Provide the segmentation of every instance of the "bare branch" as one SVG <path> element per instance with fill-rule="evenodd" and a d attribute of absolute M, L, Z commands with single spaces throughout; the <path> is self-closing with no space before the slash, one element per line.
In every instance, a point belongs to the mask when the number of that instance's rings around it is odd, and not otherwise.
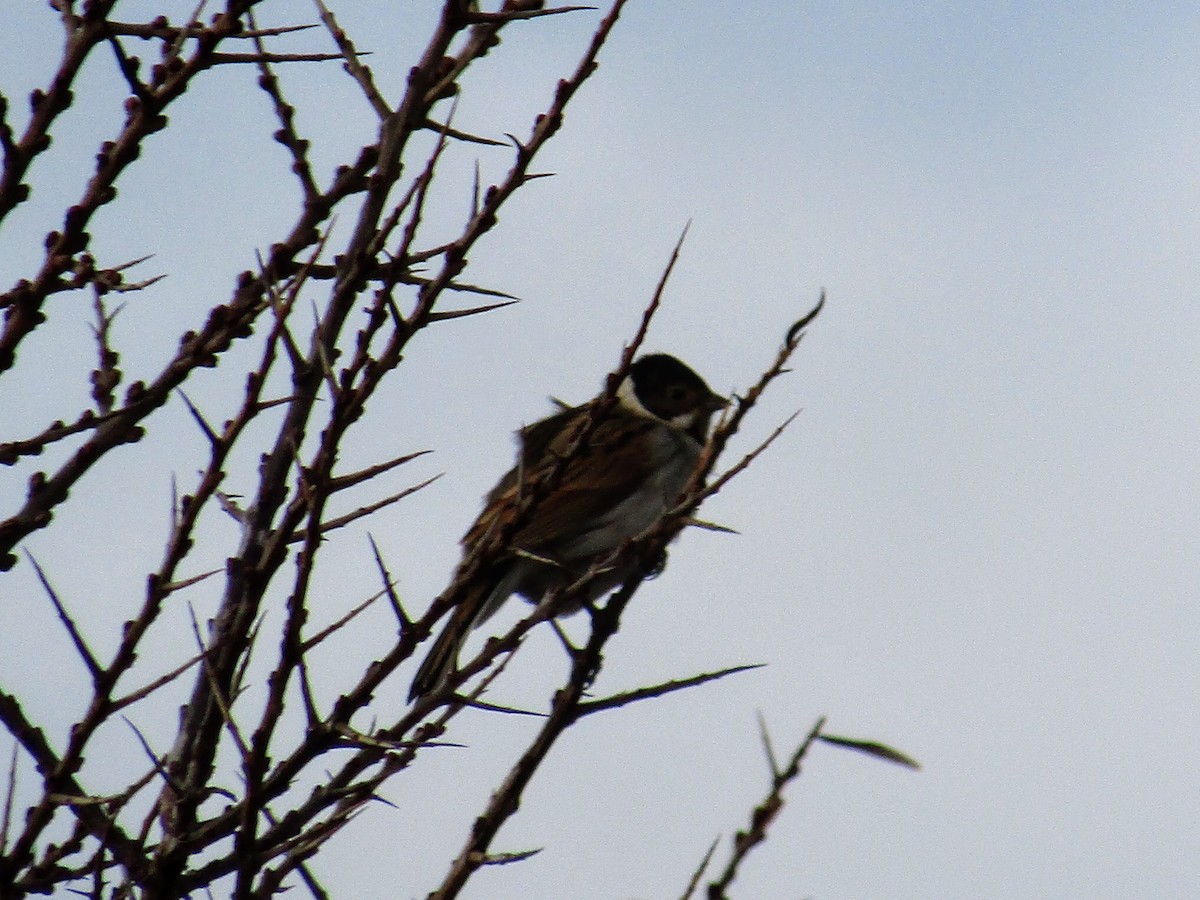
<path fill-rule="evenodd" d="M 240 64 L 253 63 L 261 65 L 272 63 L 303 62 L 326 62 L 342 58 L 340 54 L 328 53 L 284 53 L 262 52 L 245 53 L 237 52 L 223 52 L 212 54 L 211 65 Z"/>
<path fill-rule="evenodd" d="M 477 699 L 464 699 L 463 706 L 490 712 L 497 712 L 506 715 L 512 715 L 545 718 L 547 714 L 534 710 L 529 710 L 487 702 Z"/>
<path fill-rule="evenodd" d="M 185 404 L 189 412 L 212 446 L 217 446 L 222 442 L 220 438 L 208 423 L 183 391 L 179 390 L 177 392 Z"/>
<path fill-rule="evenodd" d="M 482 861 L 482 866 L 502 866 L 526 860 L 542 852 L 543 848 L 537 848 L 529 850 L 487 854 Z"/>
<path fill-rule="evenodd" d="M 0 819 L 0 855 L 7 850 L 15 794 L 17 789 L 17 768 L 18 746 L 14 741 L 8 774 L 3 815 Z"/>
<path fill-rule="evenodd" d="M 710 497 L 716 494 L 731 480 L 746 469 L 783 433 L 800 414 L 799 410 L 791 415 L 754 448 L 743 456 L 736 464 L 724 472 L 710 485 L 704 490 L 704 497 Z"/>
<path fill-rule="evenodd" d="M 690 900 L 699 884 L 707 868 L 720 841 L 720 835 L 718 835 L 711 844 L 694 871 L 684 892 L 681 896 L 681 900 Z"/>
<path fill-rule="evenodd" d="M 773 778 L 779 777 L 780 769 L 772 744 L 765 719 L 762 714 L 761 709 L 755 713 L 759 726 L 760 734 L 768 764 Z"/>
<path fill-rule="evenodd" d="M 408 631 L 412 625 L 412 621 L 403 607 L 395 590 L 393 578 L 385 565 L 378 547 L 372 535 L 368 534 L 368 538 L 372 551 L 383 585 L 384 592 L 388 598 L 399 627 L 401 633 Z"/>
<path fill-rule="evenodd" d="M 487 12 L 476 10 L 470 10 L 467 14 L 467 20 L 476 23 L 495 23 L 529 19 L 580 11 L 594 10 L 598 7 L 590 6 L 565 6 L 556 8 L 542 9 L 508 9 L 497 12 Z"/>
<path fill-rule="evenodd" d="M 511 301 L 489 304 L 464 310 L 442 311 L 431 313 L 426 321 L 433 322 L 453 319 L 485 313 L 513 305 L 519 301 L 511 300 Z"/>
<path fill-rule="evenodd" d="M 353 607 L 344 615 L 328 626 L 304 641 L 301 646 L 301 657 L 310 650 L 341 629 L 385 595 L 385 592 L 381 591 Z"/>
<path fill-rule="evenodd" d="M 717 533 L 736 535 L 741 533 L 735 529 L 705 520 L 698 519 L 694 517 L 688 517 L 683 520 L 683 524 L 687 527 L 693 527 Z"/>
<path fill-rule="evenodd" d="M 728 900 L 727 891 L 735 879 L 740 866 L 752 849 L 766 839 L 768 829 L 784 805 L 783 791 L 786 786 L 800 774 L 800 764 L 821 732 L 826 719 L 820 718 L 794 752 L 786 767 L 780 771 L 772 761 L 772 786 L 766 797 L 752 810 L 748 827 L 735 833 L 731 858 L 718 878 L 708 884 L 706 897 L 710 900 Z"/>
<path fill-rule="evenodd" d="M 878 742 L 823 734 L 817 735 L 822 742 L 860 752 L 873 757 L 897 764 L 910 769 L 919 771 L 921 767 L 919 763 L 911 757 L 891 747 Z"/>
<path fill-rule="evenodd" d="M 319 11 L 321 20 L 338 46 L 345 63 L 346 70 L 358 83 L 365 96 L 381 120 L 386 120 L 393 114 L 391 109 L 376 87 L 370 69 L 360 63 L 360 54 L 346 34 L 337 24 L 336 19 L 322 0 L 313 0 Z"/>
<path fill-rule="evenodd" d="M 461 746 L 449 729 L 464 710 L 531 717 L 532 740 L 481 813 L 437 896 L 452 897 L 479 868 L 524 860 L 538 851 L 500 852 L 491 846 L 553 744 L 580 719 L 754 668 L 744 665 L 592 699 L 590 691 L 624 608 L 682 528 L 732 531 L 696 516 L 699 504 L 755 459 L 777 434 L 709 485 L 724 443 L 783 364 L 820 306 L 789 329 L 776 364 L 721 422 L 683 498 L 657 524 L 595 564 L 466 661 L 443 687 L 381 722 L 385 684 L 451 607 L 496 575 L 496 564 L 520 554 L 513 537 L 607 414 L 659 307 L 688 231 L 684 228 L 621 361 L 559 462 L 528 485 L 515 518 L 475 549 L 452 583 L 417 621 L 410 618 L 379 548 L 368 535 L 381 585 L 375 594 L 314 623 L 314 584 L 327 575 L 328 535 L 432 483 L 434 478 L 336 516 L 335 495 L 383 477 L 424 452 L 408 453 L 342 474 L 341 463 L 382 386 L 427 326 L 497 310 L 517 301 L 510 293 L 472 283 L 466 264 L 516 191 L 549 174 L 535 160 L 560 127 L 570 101 L 592 74 L 625 0 L 616 0 L 528 127 L 502 151 L 500 174 L 488 185 L 476 164 L 467 220 L 447 227 L 440 203 L 451 156 L 500 142 L 454 119 L 460 92 L 480 93 L 473 73 L 505 36 L 537 28 L 512 23 L 589 8 L 507 0 L 484 12 L 474 0 L 445 0 L 419 57 L 398 69 L 387 59 L 386 100 L 361 52 L 321 0 L 313 2 L 334 45 L 284 45 L 307 24 L 259 28 L 253 14 L 261 0 L 194 0 L 188 9 L 138 22 L 112 21 L 113 0 L 52 0 L 65 36 L 57 70 L 33 97 L 20 134 L 0 97 L 0 220 L 28 196 L 38 157 L 71 104 L 78 74 L 99 47 L 117 92 L 128 95 L 49 233 L 25 277 L 0 295 L 0 367 L 50 365 L 42 340 L 24 340 L 52 315 L 59 317 L 48 336 L 91 324 L 97 363 L 83 362 L 82 412 L 64 390 L 41 433 L 0 445 L 0 464 L 22 464 L 54 444 L 49 463 L 0 521 L 0 567 L 16 564 L 15 547 L 66 509 L 87 515 L 84 489 L 150 430 L 167 453 L 179 419 L 166 408 L 176 391 L 203 436 L 199 471 L 183 485 L 171 474 L 169 521 L 152 513 L 146 520 L 164 531 L 162 556 L 134 609 L 116 608 L 97 641 L 112 657 L 96 657 L 36 560 L 28 558 L 90 674 L 76 721 L 44 733 L 28 702 L 0 690 L 0 724 L 16 741 L 0 831 L 0 895 L 82 893 L 92 896 L 201 896 L 219 889 L 239 898 L 270 897 L 300 885 L 316 898 L 328 896 L 307 862 L 350 822 L 426 750 Z M 254 63 L 260 88 L 274 107 L 274 139 L 288 151 L 270 181 L 296 179 L 295 209 L 265 242 L 252 270 L 228 272 L 231 288 L 207 301 L 174 347 L 155 338 L 155 354 L 130 357 L 148 346 L 140 333 L 117 354 L 113 322 L 121 308 L 105 295 L 146 289 L 163 275 L 135 281 L 135 260 L 105 267 L 92 256 L 92 234 L 123 220 L 100 212 L 117 198 L 118 181 L 136 164 L 155 177 L 175 170 L 152 140 L 201 83 L 256 75 L 227 67 Z M 371 136 L 325 178 L 316 176 L 277 64 L 339 59 L 377 116 Z M 563 641 L 571 673 L 546 714 L 483 699 L 530 631 L 548 620 Z M 189 680 L 165 754 L 151 748 L 151 730 L 128 724 L 153 766 L 113 746 L 111 724 L 126 709 L 177 690 Z M 352 645 L 333 667 L 318 668 L 314 652 L 386 595 L 398 627 L 390 648 L 374 659 L 365 645 Z M 147 651 L 156 627 L 187 596 L 198 651 L 165 656 Z M 556 625 L 554 616 L 583 601 L 590 611 L 589 637 L 576 647 Z M 602 606 L 591 602 L 588 584 L 628 569 L 634 572 Z M 40 782 L 18 788 L 16 748 L 29 755 Z M 202 528 L 201 517 L 223 507 L 240 528 Z M 829 742 L 894 760 L 884 745 L 836 738 Z M 115 794 L 88 790 L 113 775 L 123 772 Z M 192 470 L 191 455 L 165 460 L 171 473 Z M 196 376 L 203 376 L 204 404 L 190 401 Z M 145 371 L 144 379 L 124 386 L 122 369 Z M 339 75 L 329 67 L 290 72 Z M 163 704 L 137 706 L 147 716 Z"/>
<path fill-rule="evenodd" d="M 374 503 L 360 508 L 350 513 L 323 522 L 320 527 L 320 532 L 324 534 L 349 524 L 397 502 L 430 485 L 442 477 L 441 473 Z M 292 535 L 289 542 L 297 542 L 304 539 L 304 532 Z"/>
<path fill-rule="evenodd" d="M 26 557 L 33 566 L 39 580 L 50 599 L 60 620 L 67 631 L 80 657 L 91 674 L 93 682 L 99 682 L 104 674 L 103 669 L 88 646 L 77 626 L 48 580 L 39 564 L 32 554 L 26 551 Z"/>
<path fill-rule="evenodd" d="M 660 306 L 665 288 L 676 263 L 690 227 L 690 220 L 683 228 L 669 259 L 661 275 L 650 302 L 645 309 L 640 325 L 634 337 L 626 346 L 616 373 L 609 378 L 609 392 L 614 394 L 621 380 L 627 372 L 644 341 L 651 321 Z"/>
<path fill-rule="evenodd" d="M 284 99 L 279 82 L 270 65 L 273 61 L 283 61 L 279 56 L 267 54 L 261 33 L 255 33 L 252 38 L 260 71 L 259 85 L 270 97 L 281 127 L 275 134 L 275 139 L 286 147 L 293 157 L 292 170 L 300 183 L 306 203 L 317 203 L 320 194 L 307 157 L 309 142 L 301 138 L 295 130 L 294 120 L 295 108 Z M 246 17 L 252 29 L 256 29 L 254 14 L 251 10 Z M 336 59 L 337 55 L 321 54 L 321 58 Z"/>
<path fill-rule="evenodd" d="M 359 471 L 335 477 L 329 481 L 329 492 L 334 493 L 349 488 L 364 482 L 378 475 L 432 452 L 427 450 L 423 450 L 402 455 Z"/>
<path fill-rule="evenodd" d="M 142 687 L 121 698 L 111 701 L 111 708 L 114 713 L 137 702 L 175 680 L 202 659 L 202 655 L 197 655 Z"/>
<path fill-rule="evenodd" d="M 660 697 L 673 692 L 697 686 L 712 681 L 718 680 L 732 674 L 763 668 L 766 664 L 750 664 L 731 667 L 682 679 L 668 681 L 655 685 L 620 693 L 609 697 L 591 701 L 581 702 L 578 707 L 578 716 L 582 717 L 594 713 L 617 708 L 642 700 Z"/>
<path fill-rule="evenodd" d="M 221 574 L 225 569 L 214 569 L 162 586 L 162 590 L 168 594 L 173 593 L 206 580 L 215 575 Z"/>
<path fill-rule="evenodd" d="M 117 417 L 118 410 L 98 415 L 91 409 L 85 409 L 70 426 L 60 420 L 54 422 L 35 437 L 0 444 L 0 465 L 12 465 L 22 456 L 39 454 L 50 444 L 83 431 L 96 428 Z"/>
<path fill-rule="evenodd" d="M 97 343 L 98 364 L 91 376 L 93 388 L 92 394 L 102 414 L 112 412 L 114 404 L 114 391 L 120 382 L 122 374 L 117 365 L 120 355 L 112 349 L 110 342 L 110 331 L 112 323 L 123 307 L 119 306 L 110 313 L 106 309 L 103 299 L 103 294 L 97 285 L 93 284 L 93 303 L 97 321 L 92 331 Z"/>
<path fill-rule="evenodd" d="M 170 775 L 167 771 L 162 758 L 156 754 L 143 734 L 131 720 L 122 715 L 122 719 L 132 731 L 140 744 L 144 752 L 151 762 L 153 768 L 153 772 L 158 774 L 164 781 L 171 783 Z"/>
<path fill-rule="evenodd" d="M 424 124 L 425 128 L 435 132 L 442 133 L 451 138 L 466 142 L 489 146 L 504 146 L 504 142 L 472 134 L 450 127 L 448 123 L 439 123 L 429 118 Z"/>

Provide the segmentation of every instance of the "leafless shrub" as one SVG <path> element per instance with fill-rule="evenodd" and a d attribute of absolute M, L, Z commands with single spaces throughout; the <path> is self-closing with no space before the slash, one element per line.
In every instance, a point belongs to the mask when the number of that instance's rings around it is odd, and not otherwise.
<path fill-rule="evenodd" d="M 57 73 L 31 100 L 30 116 L 20 128 L 7 101 L 0 105 L 0 222 L 28 199 L 36 164 L 68 108 L 83 68 L 109 53 L 127 94 L 122 120 L 96 151 L 94 169 L 49 235 L 37 265 L 1 296 L 0 375 L 54 363 L 32 339 L 47 323 L 86 308 L 61 302 L 87 292 L 96 352 L 86 407 L 51 400 L 50 423 L 31 435 L 3 435 L 0 464 L 29 473 L 28 486 L 0 520 L 0 567 L 30 566 L 87 673 L 83 708 L 66 733 L 52 733 L 38 720 L 36 699 L 0 690 L 0 720 L 15 741 L 0 835 L 0 892 L 4 897 L 69 889 L 95 896 L 175 897 L 212 891 L 261 898 L 298 884 L 326 896 L 307 862 L 425 748 L 443 741 L 456 714 L 475 705 L 530 629 L 548 619 L 604 565 L 491 641 L 444 686 L 397 716 L 361 726 L 376 691 L 414 652 L 479 571 L 468 566 L 421 617 L 405 609 L 393 586 L 391 567 L 372 543 L 380 590 L 331 624 L 313 627 L 307 601 L 326 535 L 421 490 L 432 479 L 420 479 L 342 514 L 330 502 L 414 461 L 421 451 L 407 450 L 356 470 L 340 471 L 338 458 L 381 383 L 398 368 L 408 344 L 442 321 L 485 313 L 512 301 L 504 292 L 463 280 L 469 252 L 493 229 L 503 204 L 539 174 L 531 167 L 595 64 L 624 4 L 618 0 L 602 16 L 591 41 L 522 138 L 509 138 L 511 163 L 494 185 L 475 185 L 468 214 L 453 239 L 428 243 L 423 226 L 439 162 L 452 143 L 499 143 L 461 130 L 451 119 L 461 80 L 517 21 L 568 14 L 583 7 L 544 8 L 538 0 L 509 0 L 492 12 L 464 0 L 446 0 L 406 84 L 380 84 L 357 44 L 320 0 L 313 21 L 260 29 L 253 18 L 257 0 L 231 0 L 222 12 L 184 22 L 118 20 L 115 0 L 54 0 L 65 38 Z M 153 376 L 127 384 L 112 330 L 122 295 L 150 290 L 158 275 L 130 280 L 148 259 L 105 261 L 92 254 L 92 232 L 129 169 L 160 164 L 152 141 L 197 82 L 227 66 L 253 66 L 278 120 L 274 137 L 287 151 L 299 198 L 291 222 L 229 293 L 194 322 Z M 172 427 L 162 413 L 171 404 L 186 410 L 206 449 L 201 471 L 174 496 L 160 564 L 146 575 L 144 595 L 116 615 L 104 634 L 88 634 L 37 559 L 19 547 L 71 503 L 71 492 L 156 429 Z M 688 490 L 660 523 L 621 550 L 643 561 L 643 569 L 590 614 L 590 633 L 580 646 L 567 645 L 571 670 L 535 737 L 496 790 L 432 896 L 453 897 L 480 866 L 524 858 L 492 851 L 492 840 L 560 734 L 584 717 L 730 675 L 730 668 L 599 698 L 586 695 L 626 605 L 669 541 L 783 429 L 729 468 L 716 468 L 728 440 L 786 364 L 820 304 L 788 329 L 779 351 L 716 429 Z M 276 69 L 338 60 L 378 119 L 377 136 L 327 178 L 315 171 Z M 91 768 L 109 745 L 99 737 L 130 710 L 191 680 L 170 748 L 159 747 L 130 720 L 121 786 L 99 794 Z M 375 602 L 390 606 L 397 635 L 386 653 L 331 672 L 311 662 L 315 649 Z M 192 616 L 195 649 L 147 678 L 134 675 L 165 612 L 200 583 L 220 594 L 212 617 Z M 233 369 L 241 393 L 227 419 L 215 422 L 184 389 L 201 369 Z M 201 565 L 199 519 L 215 510 L 235 520 L 239 534 L 219 567 Z M 662 284 L 608 381 L 608 400 L 634 357 L 661 296 Z M 313 43 L 306 52 L 277 52 L 275 42 L 300 32 Z M 280 731 L 285 712 L 301 705 L 305 725 L 296 736 Z M 313 685 L 336 678 L 336 700 L 323 709 Z M 17 786 L 27 760 L 38 772 L 37 790 Z M 503 552 L 510 535 L 497 533 L 478 559 Z M 228 489 L 234 474 L 254 488 L 237 496 Z M 31 462 L 43 453 L 52 464 L 37 472 Z M 789 779 L 772 764 L 776 791 Z M 159 57 L 152 66 L 138 59 L 148 49 Z"/>

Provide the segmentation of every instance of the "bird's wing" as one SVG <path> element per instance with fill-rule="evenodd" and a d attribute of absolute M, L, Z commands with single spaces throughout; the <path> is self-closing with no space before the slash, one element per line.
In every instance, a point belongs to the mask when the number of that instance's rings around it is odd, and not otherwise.
<path fill-rule="evenodd" d="M 663 427 L 649 419 L 616 411 L 602 421 L 559 476 L 555 487 L 538 502 L 512 540 L 513 545 L 534 553 L 554 547 L 560 540 L 573 538 L 644 484 L 650 468 L 659 463 L 645 454 L 646 437 L 653 429 Z M 534 483 L 547 476 L 568 449 L 573 437 L 573 424 L 587 411 L 583 407 L 562 412 L 525 428 L 521 433 L 522 463 L 505 475 L 488 496 L 484 509 L 462 542 L 469 549 L 490 533 L 512 521 L 523 497 Z"/>

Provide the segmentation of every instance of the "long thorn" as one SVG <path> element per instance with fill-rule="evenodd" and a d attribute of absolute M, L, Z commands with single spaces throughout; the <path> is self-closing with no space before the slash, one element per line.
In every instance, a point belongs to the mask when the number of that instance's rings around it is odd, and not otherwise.
<path fill-rule="evenodd" d="M 89 671 L 94 682 L 99 682 L 105 672 L 88 647 L 76 625 L 48 580 L 39 564 L 30 552 L 26 550 L 26 556 L 34 568 L 38 578 L 49 597 L 60 619 L 67 631 L 79 654 Z"/>

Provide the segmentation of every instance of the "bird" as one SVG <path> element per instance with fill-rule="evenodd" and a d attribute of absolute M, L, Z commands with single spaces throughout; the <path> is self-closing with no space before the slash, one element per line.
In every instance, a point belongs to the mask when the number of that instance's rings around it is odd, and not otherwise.
<path fill-rule="evenodd" d="M 463 559 L 456 572 L 456 579 L 480 545 L 513 520 L 530 486 L 561 465 L 547 492 L 526 511 L 500 558 L 472 577 L 472 585 L 455 606 L 414 676 L 409 695 L 410 703 L 438 689 L 456 669 L 459 652 L 468 635 L 515 593 L 536 605 L 552 590 L 571 584 L 593 564 L 611 555 L 622 543 L 651 527 L 679 498 L 700 459 L 713 415 L 728 405 L 728 400 L 717 394 L 691 368 L 673 356 L 656 352 L 636 359 L 616 389 L 614 406 L 598 418 L 589 436 L 573 453 L 567 452 L 604 394 L 579 406 L 569 406 L 518 431 L 518 461 L 485 497 L 481 513 L 461 540 Z M 635 560 L 615 560 L 594 577 L 584 591 L 557 614 L 573 613 L 622 584 L 638 568 Z"/>

